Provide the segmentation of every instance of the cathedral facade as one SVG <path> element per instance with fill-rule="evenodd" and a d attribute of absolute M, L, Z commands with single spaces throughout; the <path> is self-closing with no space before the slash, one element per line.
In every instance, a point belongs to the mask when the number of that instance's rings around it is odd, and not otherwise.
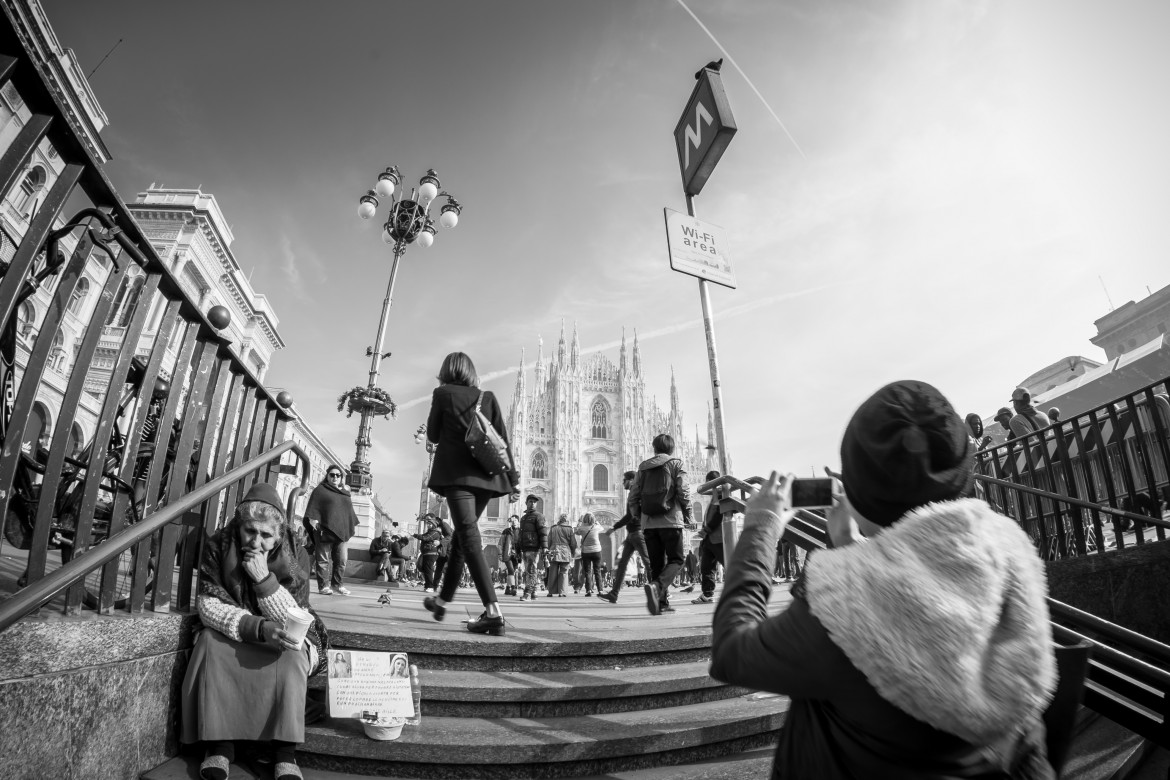
<path fill-rule="evenodd" d="M 707 445 L 700 440 L 698 428 L 688 437 L 672 372 L 669 408 L 660 408 L 655 397 L 646 392 L 642 359 L 636 333 L 628 351 L 624 330 L 616 364 L 603 353 L 595 352 L 582 356 L 575 326 L 571 342 L 567 342 L 563 323 L 556 353 L 546 361 L 541 341 L 531 378 L 522 356 L 507 422 L 523 494 L 539 496 L 541 510 L 551 525 L 563 513 L 575 523 L 586 511 L 608 528 L 623 516 L 627 493 L 622 487 L 622 474 L 652 455 L 651 441 L 658 433 L 669 433 L 676 442 L 674 456 L 682 459 L 690 486 L 698 485 L 719 460 L 709 412 Z M 696 510 L 701 513 L 702 502 L 696 497 Z"/>

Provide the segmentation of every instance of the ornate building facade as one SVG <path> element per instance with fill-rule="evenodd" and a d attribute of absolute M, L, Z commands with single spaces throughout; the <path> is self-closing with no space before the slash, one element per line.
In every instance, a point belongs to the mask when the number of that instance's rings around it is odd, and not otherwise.
<path fill-rule="evenodd" d="M 674 456 L 682 459 L 690 487 L 700 484 L 708 470 L 719 468 L 713 419 L 708 412 L 706 440 L 701 439 L 697 425 L 689 437 L 672 373 L 669 407 L 664 409 L 646 389 L 641 353 L 636 334 L 628 350 L 624 330 L 616 364 L 600 351 L 582 356 L 576 326 L 569 342 L 563 324 L 556 353 L 546 360 L 541 340 L 534 366 L 527 366 L 523 352 L 506 421 L 517 468 L 520 473 L 522 497 L 532 493 L 540 499 L 538 507 L 551 527 L 563 513 L 575 524 L 586 511 L 607 528 L 623 516 L 627 497 L 621 475 L 652 455 L 651 441 L 658 433 L 669 433 L 676 441 Z M 495 565 L 495 546 L 510 514 L 523 512 L 523 504 L 509 505 L 505 499 L 492 499 L 479 525 L 490 565 Z M 428 473 L 423 472 L 419 512 L 431 511 L 444 518 L 449 516 L 445 502 L 426 488 Z M 603 539 L 603 560 L 610 562 L 625 536 L 622 530 Z M 694 495 L 692 510 L 701 519 L 708 498 Z"/>
<path fill-rule="evenodd" d="M 658 433 L 669 433 L 676 441 L 675 456 L 682 460 L 691 484 L 699 484 L 708 469 L 718 460 L 716 450 L 701 443 L 698 428 L 688 437 L 672 372 L 669 407 L 663 410 L 646 390 L 642 359 L 636 334 L 628 351 L 624 332 L 617 363 L 598 351 L 583 357 L 576 328 L 567 344 L 563 324 L 557 351 L 546 363 L 540 343 L 530 386 L 523 354 L 510 409 L 508 424 L 523 492 L 537 495 L 550 522 L 563 513 L 575 520 L 587 511 L 608 527 L 623 516 L 626 496 L 621 484 L 622 474 L 652 455 L 651 442 Z"/>

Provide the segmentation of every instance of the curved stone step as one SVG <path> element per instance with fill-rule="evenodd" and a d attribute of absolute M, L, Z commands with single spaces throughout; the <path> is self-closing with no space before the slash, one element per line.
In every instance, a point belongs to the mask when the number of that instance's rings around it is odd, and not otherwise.
<path fill-rule="evenodd" d="M 773 762 L 774 745 L 702 760 L 687 764 L 664 765 L 626 771 L 618 771 L 578 778 L 578 780 L 744 780 L 748 778 L 766 778 L 769 774 Z M 198 780 L 199 757 L 193 754 L 176 757 L 142 774 L 140 780 Z M 303 767 L 304 780 L 373 780 L 371 776 L 331 770 Z M 231 764 L 230 777 L 234 780 L 261 780 L 272 775 L 250 762 Z M 460 773 L 449 775 L 446 780 L 457 780 L 471 776 Z"/>
<path fill-rule="evenodd" d="M 489 778 L 570 777 L 696 761 L 773 743 L 790 704 L 786 697 L 761 697 L 755 694 L 719 701 L 629 712 L 532 719 L 425 717 L 420 727 L 406 727 L 398 740 L 381 742 L 368 739 L 357 720 L 330 720 L 306 728 L 306 742 L 299 749 L 300 762 L 305 766 L 376 776 L 420 778 Z"/>
<path fill-rule="evenodd" d="M 503 637 L 488 637 L 470 634 L 457 622 L 447 634 L 399 632 L 392 635 L 334 629 L 330 634 L 331 646 L 336 649 L 406 652 L 420 668 L 440 670 L 536 672 L 567 671 L 670 664 L 704 661 L 710 657 L 711 632 L 677 631 L 648 632 L 616 631 L 601 635 L 578 634 L 567 637 L 561 632 L 538 633 L 532 630 L 509 629 Z"/>
<path fill-rule="evenodd" d="M 424 715 L 463 717 L 506 717 L 529 718 L 600 714 L 667 707 L 724 699 L 747 694 L 748 690 L 719 683 L 708 675 L 708 660 L 683 664 L 559 672 L 524 672 L 422 671 L 423 696 L 422 707 Z"/>

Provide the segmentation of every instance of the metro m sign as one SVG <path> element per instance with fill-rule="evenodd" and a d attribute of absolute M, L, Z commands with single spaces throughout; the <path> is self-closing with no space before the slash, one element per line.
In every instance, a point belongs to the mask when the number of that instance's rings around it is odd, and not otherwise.
<path fill-rule="evenodd" d="M 707 66 L 697 74 L 698 81 L 674 132 L 685 194 L 692 195 L 699 194 L 737 129 L 728 103 L 719 71 Z"/>

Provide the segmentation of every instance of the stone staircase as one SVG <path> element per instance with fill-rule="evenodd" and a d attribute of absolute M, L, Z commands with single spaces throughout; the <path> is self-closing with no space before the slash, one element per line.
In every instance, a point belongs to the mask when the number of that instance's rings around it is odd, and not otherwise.
<path fill-rule="evenodd" d="M 335 649 L 406 651 L 421 670 L 423 724 L 405 727 L 400 739 L 385 742 L 369 740 L 357 720 L 327 719 L 309 726 L 297 758 L 307 778 L 555 778 L 620 777 L 632 780 L 676 779 L 767 777 L 772 748 L 788 707 L 788 699 L 719 684 L 708 676 L 711 605 L 692 606 L 680 595 L 676 614 L 648 617 L 640 589 L 627 594 L 617 606 L 581 596 L 504 605 L 509 624 L 505 638 L 469 635 L 459 622 L 464 610 L 459 602 L 443 624 L 433 623 L 418 603 L 422 594 L 396 590 L 391 609 L 374 611 L 371 598 L 327 602 L 345 612 L 326 616 Z M 181 756 L 141 775 L 147 780 L 197 778 L 197 757 Z M 242 761 L 231 777 L 270 777 L 265 768 Z M 313 679 L 309 696 L 324 699 L 324 679 Z M 772 609 L 779 610 L 789 601 L 787 592 L 777 592 Z"/>

